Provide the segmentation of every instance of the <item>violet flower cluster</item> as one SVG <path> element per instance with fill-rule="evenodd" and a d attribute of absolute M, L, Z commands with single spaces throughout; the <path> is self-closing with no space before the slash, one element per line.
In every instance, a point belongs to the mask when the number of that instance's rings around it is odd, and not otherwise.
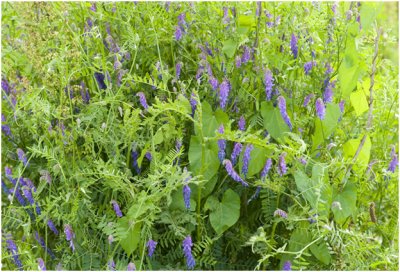
<path fill-rule="evenodd" d="M 66 236 L 66 240 L 70 242 L 70 246 L 73 252 L 74 250 L 75 252 L 75 247 L 73 239 L 75 239 L 75 234 L 72 229 L 70 225 L 66 224 L 64 230 L 64 232 Z"/>
<path fill-rule="evenodd" d="M 158 243 L 151 239 L 147 242 L 146 246 L 147 244 L 148 252 L 148 256 L 151 257 L 152 257 L 153 254 L 155 250 L 157 244 Z"/>
<path fill-rule="evenodd" d="M 254 147 L 250 144 L 248 145 L 247 145 L 245 150 L 244 152 L 243 161 L 242 170 L 242 174 L 246 177 L 248 172 L 248 168 L 250 160 L 250 154 Z"/>
<path fill-rule="evenodd" d="M 278 165 L 277 166 L 277 170 L 279 175 L 282 176 L 287 173 L 287 168 L 285 160 L 286 153 L 282 153 L 279 157 Z"/>
<path fill-rule="evenodd" d="M 233 166 L 230 160 L 226 159 L 223 161 L 223 165 L 224 165 L 227 172 L 230 177 L 235 181 L 240 182 L 243 186 L 247 187 L 248 185 L 239 175 L 233 168 Z"/>
<path fill-rule="evenodd" d="M 321 98 L 318 98 L 316 101 L 316 113 L 319 119 L 322 120 L 325 118 L 325 107 L 324 103 Z"/>
<path fill-rule="evenodd" d="M 218 153 L 218 157 L 221 163 L 222 163 L 225 158 L 226 140 L 222 139 L 219 139 L 218 142 L 218 149 L 219 147 Z M 223 134 L 224 134 L 224 127 L 221 123 L 221 125 L 218 130 L 218 133 Z"/>
<path fill-rule="evenodd" d="M 143 92 L 139 92 L 136 94 L 139 98 L 140 103 L 145 110 L 147 110 L 149 106 L 148 106 L 145 95 Z"/>
<path fill-rule="evenodd" d="M 293 34 L 292 33 L 291 40 L 290 44 L 292 53 L 295 59 L 297 58 L 298 54 L 298 50 L 297 41 L 298 43 L 297 37 Z"/>
<path fill-rule="evenodd" d="M 279 209 L 276 209 L 274 213 L 274 217 L 278 217 L 285 218 L 286 220 L 287 216 L 287 213 L 284 211 L 278 208 Z"/>
<path fill-rule="evenodd" d="M 221 109 L 225 109 L 228 99 L 229 94 L 231 87 L 229 82 L 226 78 L 220 85 L 219 87 L 220 91 L 219 96 L 220 101 L 220 105 Z"/>
<path fill-rule="evenodd" d="M 270 101 L 272 97 L 272 89 L 274 85 L 274 80 L 272 74 L 272 72 L 268 69 L 266 69 L 264 75 L 265 92 L 267 101 Z"/>
<path fill-rule="evenodd" d="M 115 200 L 111 200 L 111 204 L 113 205 L 113 208 L 117 217 L 121 218 L 123 215 L 118 204 Z"/>
<path fill-rule="evenodd" d="M 192 269 L 194 268 L 196 263 L 192 254 L 192 247 L 193 245 L 192 240 L 190 235 L 183 240 L 183 249 L 184 255 L 186 259 L 186 262 L 188 269 Z"/>
<path fill-rule="evenodd" d="M 287 113 L 286 108 L 286 101 L 284 97 L 283 96 L 279 96 L 278 99 L 278 106 L 280 110 L 281 115 L 287 125 L 289 126 L 290 130 L 292 130 L 292 126 L 290 118 Z"/>
<path fill-rule="evenodd" d="M 23 270 L 23 266 L 19 255 L 17 246 L 13 240 L 10 234 L 6 234 L 8 235 L 5 235 L 6 241 L 6 247 L 12 256 L 13 259 L 15 264 L 18 268 L 19 270 Z"/>
<path fill-rule="evenodd" d="M 235 165 L 237 161 L 237 159 L 241 152 L 242 148 L 242 144 L 237 142 L 238 143 L 235 143 L 233 150 L 231 154 L 231 161 L 233 165 Z"/>

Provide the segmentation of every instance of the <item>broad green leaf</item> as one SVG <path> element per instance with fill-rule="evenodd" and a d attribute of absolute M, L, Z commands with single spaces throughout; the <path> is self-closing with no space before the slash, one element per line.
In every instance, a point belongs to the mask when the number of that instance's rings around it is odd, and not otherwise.
<path fill-rule="evenodd" d="M 359 116 L 369 109 L 368 103 L 365 95 L 363 90 L 360 89 L 355 92 L 351 93 L 350 98 L 351 104 L 352 104 L 357 116 Z"/>
<path fill-rule="evenodd" d="M 360 72 L 358 52 L 356 48 L 355 38 L 350 35 L 349 34 L 347 38 L 346 49 L 344 55 L 344 57 L 339 69 L 339 75 L 338 75 L 340 83 L 342 95 L 345 98 L 349 96 L 352 91 L 356 86 Z"/>
<path fill-rule="evenodd" d="M 364 144 L 357 158 L 353 167 L 354 170 L 361 173 L 361 172 L 365 170 L 368 165 L 370 156 L 371 145 L 371 141 L 369 137 L 370 136 L 366 136 L 366 139 Z M 363 135 L 357 139 L 352 139 L 348 141 L 343 145 L 343 149 L 344 157 L 347 159 L 352 159 L 354 156 L 362 139 Z"/>
<path fill-rule="evenodd" d="M 126 217 L 122 217 L 124 218 L 119 219 L 117 224 L 117 232 L 120 233 L 125 233 L 126 231 L 126 235 L 120 236 L 118 236 L 122 249 L 123 248 L 127 255 L 128 255 L 132 254 L 137 247 L 139 242 L 141 239 L 140 235 L 141 231 L 141 223 L 136 223 L 130 220 Z"/>
<path fill-rule="evenodd" d="M 325 242 L 322 241 L 322 242 L 312 244 L 310 247 L 310 249 L 313 255 L 320 261 L 324 264 L 327 265 L 331 262 L 331 256 L 328 248 Z"/>
<path fill-rule="evenodd" d="M 282 140 L 283 137 L 286 132 L 290 132 L 289 128 L 284 121 L 282 117 L 278 108 L 274 108 L 272 104 L 265 102 L 265 101 L 261 103 L 261 114 L 263 118 L 264 122 L 264 127 L 273 138 L 278 141 Z"/>
<path fill-rule="evenodd" d="M 211 225 L 218 235 L 220 235 L 236 223 L 239 218 L 240 212 L 240 198 L 238 194 L 229 188 L 224 194 L 221 202 L 219 202 L 217 198 L 211 195 L 207 200 L 205 206 L 205 210 L 211 210 L 210 215 L 210 221 Z"/>
<path fill-rule="evenodd" d="M 191 136 L 190 144 L 189 149 L 189 154 L 190 170 L 197 175 L 202 175 L 206 180 L 210 180 L 217 172 L 220 164 L 218 157 L 218 146 L 216 141 L 212 141 L 205 143 L 203 147 L 199 136 Z"/>
<path fill-rule="evenodd" d="M 336 194 L 334 198 L 333 199 L 334 203 L 336 201 L 340 203 L 340 207 L 332 207 L 332 211 L 334 215 L 335 221 L 339 224 L 343 224 L 346 220 L 346 218 L 352 214 L 355 210 L 356 209 L 357 191 L 355 184 L 348 182 L 350 183 L 347 183 L 342 192 Z"/>
<path fill-rule="evenodd" d="M 210 179 L 204 183 L 203 183 L 198 186 L 201 186 L 201 198 L 203 198 L 207 196 L 212 193 L 215 186 L 218 180 L 218 174 L 216 174 Z M 198 187 L 196 184 L 192 184 L 191 187 L 192 191 L 192 195 L 197 197 L 198 193 Z"/>
<path fill-rule="evenodd" d="M 248 172 L 247 177 L 251 177 L 254 175 L 258 174 L 263 168 L 267 159 L 272 153 L 271 151 L 264 148 L 262 148 L 255 146 L 251 153 Z"/>
<path fill-rule="evenodd" d="M 226 54 L 225 55 L 229 58 L 232 58 L 234 55 L 238 45 L 239 44 L 235 41 L 230 39 L 230 40 L 225 41 L 223 44 L 222 52 Z"/>
<path fill-rule="evenodd" d="M 256 22 L 253 16 L 250 16 L 242 15 L 238 17 L 238 22 L 239 26 L 244 27 L 250 27 L 255 26 Z"/>
<path fill-rule="evenodd" d="M 360 20 L 362 28 L 362 30 L 367 32 L 371 27 L 373 21 L 374 21 L 381 10 L 383 6 L 382 3 L 376 2 L 363 2 L 361 6 L 360 13 Z"/>
<path fill-rule="evenodd" d="M 326 107 L 326 111 L 325 118 L 322 120 L 318 119 L 320 118 L 315 118 L 315 130 L 313 136 L 312 135 L 313 145 L 312 150 L 315 150 L 318 146 L 319 145 L 333 133 L 336 127 L 341 113 L 340 110 L 339 106 L 337 104 L 329 103 Z"/>

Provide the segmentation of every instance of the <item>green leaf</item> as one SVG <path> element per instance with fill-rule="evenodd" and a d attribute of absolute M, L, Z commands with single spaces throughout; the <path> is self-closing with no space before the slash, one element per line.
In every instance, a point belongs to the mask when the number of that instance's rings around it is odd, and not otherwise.
<path fill-rule="evenodd" d="M 353 169 L 359 173 L 360 173 L 365 170 L 368 165 L 370 156 L 371 146 L 371 141 L 369 137 L 370 136 L 366 136 L 366 139 L 362 148 L 357 158 L 353 167 Z M 343 149 L 344 157 L 347 159 L 352 159 L 354 156 L 362 139 L 362 136 L 357 139 L 352 139 L 348 141 L 343 145 Z"/>
<path fill-rule="evenodd" d="M 238 17 L 238 25 L 242 27 L 251 27 L 256 25 L 256 22 L 253 16 L 242 15 Z"/>
<path fill-rule="evenodd" d="M 363 2 L 361 6 L 360 13 L 360 20 L 362 28 L 362 30 L 367 32 L 370 28 L 372 24 L 373 20 L 374 21 L 381 10 L 383 6 L 382 3 L 370 2 Z"/>
<path fill-rule="evenodd" d="M 356 209 L 357 191 L 357 189 L 354 183 L 347 183 L 342 192 L 338 193 L 337 193 L 333 199 L 333 201 L 336 201 L 340 203 L 340 207 L 332 207 L 332 211 L 334 215 L 335 221 L 339 224 L 343 224 L 346 220 L 346 218 L 352 214 Z"/>
<path fill-rule="evenodd" d="M 368 103 L 365 95 L 363 90 L 359 90 L 355 92 L 353 92 L 351 93 L 350 98 L 351 103 L 353 106 L 355 110 L 357 116 L 359 116 L 369 109 Z"/>
<path fill-rule="evenodd" d="M 348 34 L 347 40 L 348 39 L 346 46 L 346 51 L 345 49 L 344 57 L 339 69 L 339 74 L 338 76 L 340 83 L 342 95 L 344 98 L 348 97 L 353 90 L 356 86 L 361 69 L 359 66 L 358 52 L 356 48 L 355 38 Z"/>
<path fill-rule="evenodd" d="M 133 221 L 128 219 L 127 217 L 122 217 L 124 218 L 119 219 L 117 225 L 117 233 L 120 233 L 120 236 L 118 236 L 118 240 L 119 240 L 122 248 L 123 248 L 127 255 L 128 255 L 132 254 L 137 247 L 140 240 L 141 224 L 140 222 L 135 224 Z"/>
<path fill-rule="evenodd" d="M 313 136 L 312 135 L 313 145 L 312 150 L 314 150 L 326 139 L 333 133 L 337 125 L 339 118 L 341 114 L 339 106 L 337 104 L 329 103 L 326 107 L 326 111 L 325 118 L 322 120 L 318 119 L 320 118 L 315 118 L 315 130 Z"/>
<path fill-rule="evenodd" d="M 209 197 L 205 205 L 205 210 L 211 210 L 210 215 L 210 221 L 211 225 L 218 235 L 221 235 L 225 231 L 235 224 L 239 218 L 240 212 L 240 198 L 238 194 L 229 188 L 224 194 L 221 202 L 219 202 L 217 198 L 213 196 Z"/>
<path fill-rule="evenodd" d="M 251 155 L 250 159 L 248 172 L 247 177 L 251 177 L 256 174 L 257 174 L 261 171 L 264 166 L 267 159 L 272 153 L 272 151 L 264 148 L 262 148 L 255 146 L 253 150 L 251 151 Z"/>
<path fill-rule="evenodd" d="M 282 140 L 285 133 L 290 131 L 289 127 L 287 126 L 282 117 L 278 108 L 274 108 L 272 104 L 273 103 L 268 103 L 264 101 L 264 102 L 261 103 L 261 114 L 263 118 L 264 122 L 264 127 L 273 138 L 278 141 Z"/>
<path fill-rule="evenodd" d="M 226 54 L 225 55 L 229 58 L 232 58 L 234 56 L 236 49 L 238 45 L 237 42 L 231 39 L 226 41 L 223 44 L 222 52 Z"/>
<path fill-rule="evenodd" d="M 202 146 L 201 140 L 199 136 L 191 136 L 190 144 L 189 149 L 189 154 L 190 170 L 197 175 L 202 175 L 206 180 L 210 180 L 217 172 L 220 164 L 218 157 L 218 146 L 216 141 L 210 141 L 206 143 Z M 204 159 L 202 157 L 204 152 Z"/>
<path fill-rule="evenodd" d="M 310 249 L 313 255 L 320 261 L 324 264 L 327 265 L 331 262 L 331 256 L 328 248 L 325 242 L 320 242 L 319 244 L 315 243 L 310 246 Z"/>

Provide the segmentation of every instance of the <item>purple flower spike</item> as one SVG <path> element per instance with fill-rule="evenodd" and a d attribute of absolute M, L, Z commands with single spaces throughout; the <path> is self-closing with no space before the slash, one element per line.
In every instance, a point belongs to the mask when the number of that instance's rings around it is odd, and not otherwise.
<path fill-rule="evenodd" d="M 287 125 L 289 126 L 290 130 L 292 130 L 292 125 L 290 119 L 286 111 L 286 101 L 284 97 L 283 96 L 279 96 L 278 99 L 278 106 L 280 110 L 281 115 Z"/>
<path fill-rule="evenodd" d="M 147 244 L 148 252 L 148 256 L 151 257 L 152 257 L 153 254 L 155 250 L 157 243 L 158 242 L 153 241 L 155 240 L 150 239 Z"/>
<path fill-rule="evenodd" d="M 329 82 L 326 87 L 323 95 L 323 101 L 326 103 L 328 103 L 332 102 L 333 96 L 333 90 L 331 90 L 335 87 L 335 83 L 333 82 Z"/>
<path fill-rule="evenodd" d="M 75 252 L 75 247 L 73 241 L 73 240 L 75 237 L 75 235 L 70 225 L 66 224 L 64 230 L 65 235 L 66 233 L 66 240 L 70 242 L 70 246 L 73 252 L 74 250 Z"/>
<path fill-rule="evenodd" d="M 261 14 L 262 9 L 261 2 L 262 1 L 257 1 L 256 15 L 258 18 Z"/>
<path fill-rule="evenodd" d="M 287 218 L 287 213 L 284 211 L 278 208 L 276 211 L 275 209 L 274 216 L 275 217 Z"/>
<path fill-rule="evenodd" d="M 21 194 L 19 189 L 11 188 L 13 189 L 10 189 L 11 194 L 15 194 L 15 196 L 20 204 L 22 205 L 20 206 L 25 206 L 27 205 L 25 200 Z"/>
<path fill-rule="evenodd" d="M 6 80 L 8 79 L 2 78 L 1 84 L 2 88 L 8 96 L 9 95 L 10 95 L 11 88 L 9 82 Z"/>
<path fill-rule="evenodd" d="M 127 271 L 136 271 L 136 267 L 134 263 L 130 262 L 127 267 Z"/>
<path fill-rule="evenodd" d="M 132 161 L 132 165 L 138 175 L 139 174 L 141 173 L 141 170 L 139 166 L 137 161 L 138 157 L 138 152 L 136 151 L 132 151 L 131 154 Z"/>
<path fill-rule="evenodd" d="M 113 271 L 115 271 L 115 266 L 116 266 L 114 261 L 112 258 L 109 262 L 108 260 L 107 267 L 108 265 L 108 270 Z"/>
<path fill-rule="evenodd" d="M 240 56 L 236 56 L 235 61 L 236 68 L 240 68 L 240 67 L 242 63 L 241 57 Z"/>
<path fill-rule="evenodd" d="M 295 59 L 296 59 L 298 55 L 298 51 L 297 42 L 298 42 L 297 38 L 293 33 L 291 37 L 291 41 L 290 46 L 291 44 L 291 50 Z"/>
<path fill-rule="evenodd" d="M 325 118 L 325 107 L 324 103 L 321 98 L 318 98 L 316 101 L 316 112 L 319 119 L 322 120 Z"/>
<path fill-rule="evenodd" d="M 23 150 L 19 148 L 17 150 L 17 154 L 20 161 L 23 162 L 24 165 L 27 166 L 27 162 L 28 164 L 26 156 Z"/>
<path fill-rule="evenodd" d="M 6 195 L 10 195 L 10 192 L 7 186 L 4 182 L 2 178 L 1 182 L 1 186 L 3 191 Z"/>
<path fill-rule="evenodd" d="M 273 83 L 274 81 L 271 71 L 268 69 L 265 70 L 264 79 L 265 89 L 266 97 L 267 101 L 270 101 L 272 97 L 272 89 L 274 85 Z"/>
<path fill-rule="evenodd" d="M 315 94 L 310 94 L 306 96 L 304 100 L 303 106 L 306 107 L 307 107 L 312 97 L 313 99 L 314 95 Z"/>
<path fill-rule="evenodd" d="M 395 151 L 394 146 L 391 151 L 391 157 L 392 159 L 389 165 L 388 170 L 389 171 L 393 173 L 394 173 L 397 167 L 399 162 L 398 161 L 398 157 Z"/>
<path fill-rule="evenodd" d="M 190 235 L 184 239 L 182 246 L 183 244 L 183 249 L 184 255 L 186 259 L 186 262 L 188 269 L 192 269 L 194 268 L 196 263 L 192 254 L 192 247 L 193 245 L 192 240 Z"/>
<path fill-rule="evenodd" d="M 197 102 L 196 97 L 194 93 L 192 93 L 191 96 L 190 101 L 192 112 L 191 116 L 194 117 L 195 112 L 197 108 Z"/>
<path fill-rule="evenodd" d="M 233 165 L 235 165 L 237 161 L 237 159 L 241 152 L 242 148 L 242 144 L 240 143 L 235 143 L 231 156 L 231 160 Z"/>
<path fill-rule="evenodd" d="M 23 270 L 22 262 L 20 261 L 18 251 L 17 245 L 15 243 L 12 239 L 11 235 L 9 234 L 7 235 L 5 235 L 6 241 L 6 246 L 8 250 L 11 254 L 13 258 L 15 264 L 18 268 L 19 270 Z"/>
<path fill-rule="evenodd" d="M 304 64 L 304 71 L 307 76 L 309 74 L 311 70 L 314 65 L 313 61 L 310 61 Z"/>
<path fill-rule="evenodd" d="M 44 262 L 42 258 L 38 258 L 37 260 L 38 262 L 38 267 L 39 271 L 46 271 L 46 267 Z"/>
<path fill-rule="evenodd" d="M 182 31 L 180 27 L 178 25 L 175 30 L 175 38 L 177 41 L 181 40 L 182 36 Z"/>
<path fill-rule="evenodd" d="M 50 218 L 47 222 L 47 224 L 50 229 L 51 230 L 52 230 L 55 235 L 58 235 L 59 233 L 55 225 L 54 224 L 54 223 Z"/>
<path fill-rule="evenodd" d="M 190 210 L 190 200 L 191 190 L 188 184 L 185 184 L 183 187 L 183 193 L 184 201 L 186 209 Z"/>
<path fill-rule="evenodd" d="M 248 185 L 236 172 L 233 168 L 231 161 L 227 159 L 226 158 L 223 162 L 223 166 L 224 165 L 227 172 L 232 179 L 236 181 L 241 183 L 242 185 L 247 187 Z"/>
<path fill-rule="evenodd" d="M 113 206 L 113 208 L 115 212 L 118 217 L 122 217 L 123 215 L 118 204 L 115 200 L 112 200 L 111 203 Z"/>
<path fill-rule="evenodd" d="M 146 152 L 145 156 L 150 162 L 152 160 L 152 156 L 151 152 L 147 151 L 149 152 Z"/>
<path fill-rule="evenodd" d="M 148 108 L 148 106 L 145 95 L 143 92 L 139 92 L 138 91 L 137 96 L 139 96 L 140 103 L 145 110 L 149 109 Z"/>
<path fill-rule="evenodd" d="M 251 152 L 253 149 L 254 148 L 253 145 L 249 144 L 246 148 L 244 153 L 243 160 L 242 173 L 244 176 L 245 177 L 247 176 L 249 163 L 251 154 Z"/>
<path fill-rule="evenodd" d="M 250 48 L 248 46 L 244 46 L 244 52 L 242 57 L 241 60 L 242 63 L 247 63 L 250 59 L 251 58 L 250 53 Z"/>
<path fill-rule="evenodd" d="M 24 186 L 25 187 L 22 187 L 23 194 L 28 201 L 31 205 L 35 205 L 33 204 L 35 203 L 31 192 L 28 187 Z"/>
<path fill-rule="evenodd" d="M 92 3 L 92 4 L 90 8 L 91 11 L 96 12 L 97 10 L 96 3 Z"/>
<path fill-rule="evenodd" d="M 278 173 L 281 177 L 282 176 L 287 173 L 287 168 L 285 160 L 286 153 L 282 153 L 279 157 L 278 168 L 277 167 L 278 171 Z"/>
<path fill-rule="evenodd" d="M 219 146 L 218 156 L 221 163 L 222 163 L 225 157 L 226 141 L 227 140 L 221 139 L 219 140 L 218 141 L 218 148 Z M 221 125 L 218 130 L 218 133 L 223 134 L 224 134 L 224 127 L 221 123 Z"/>
<path fill-rule="evenodd" d="M 344 111 L 344 106 L 345 102 L 346 101 L 342 100 L 339 102 L 339 107 L 342 114 Z"/>
<path fill-rule="evenodd" d="M 180 77 L 182 65 L 181 61 L 180 63 L 179 61 L 176 65 L 176 79 L 179 79 Z"/>
<path fill-rule="evenodd" d="M 215 77 L 211 77 L 209 80 L 209 82 L 213 90 L 216 91 L 218 87 L 219 83 L 217 79 Z"/>
<path fill-rule="evenodd" d="M 291 262 L 290 261 L 286 261 L 283 266 L 283 271 L 291 271 L 292 270 L 291 267 Z"/>
<path fill-rule="evenodd" d="M 269 158 L 268 158 L 261 173 L 261 179 L 264 179 L 268 173 L 271 168 L 272 164 L 272 160 Z"/>
<path fill-rule="evenodd" d="M 225 79 L 220 85 L 219 87 L 220 91 L 219 97 L 220 101 L 220 105 L 221 109 L 225 109 L 227 102 L 230 90 L 230 85 L 229 81 Z"/>
<path fill-rule="evenodd" d="M 243 116 L 241 116 L 239 120 L 238 125 L 239 130 L 244 131 L 245 131 L 245 128 L 246 122 Z"/>
<path fill-rule="evenodd" d="M 11 177 L 12 179 L 12 169 L 7 166 L 5 166 L 5 173 L 6 177 L 10 179 Z"/>
<path fill-rule="evenodd" d="M 104 80 L 105 80 L 105 78 L 104 74 L 97 72 L 95 72 L 94 75 L 98 85 L 100 89 L 107 89 L 107 87 Z"/>

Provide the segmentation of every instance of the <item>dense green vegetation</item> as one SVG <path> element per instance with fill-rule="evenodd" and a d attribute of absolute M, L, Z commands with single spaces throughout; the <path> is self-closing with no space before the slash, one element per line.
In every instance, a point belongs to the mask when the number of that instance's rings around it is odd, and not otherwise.
<path fill-rule="evenodd" d="M 398 270 L 398 4 L 366 2 L 99 2 L 2 2 L 2 226 L 2 266 L 7 270 L 180 270 Z"/>

